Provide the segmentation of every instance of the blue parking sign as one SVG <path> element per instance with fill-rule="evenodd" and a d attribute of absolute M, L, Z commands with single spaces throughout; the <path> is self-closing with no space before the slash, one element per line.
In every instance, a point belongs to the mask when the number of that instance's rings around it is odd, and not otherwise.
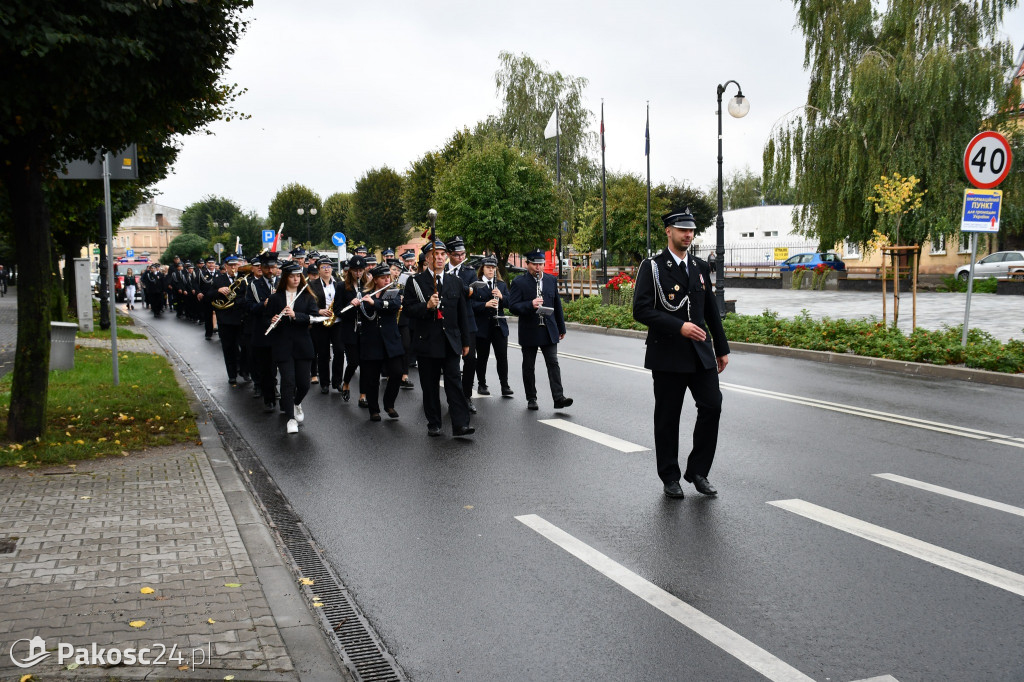
<path fill-rule="evenodd" d="M 275 238 L 275 234 L 276 234 L 274 230 L 262 230 L 262 242 L 265 244 L 272 244 Z"/>
<path fill-rule="evenodd" d="M 126 255 L 128 259 L 134 258 L 134 250 L 132 249 L 127 249 L 126 251 Z"/>
<path fill-rule="evenodd" d="M 344 233 L 337 232 L 332 235 L 332 243 L 336 246 L 343 246 L 346 242 L 346 237 Z"/>

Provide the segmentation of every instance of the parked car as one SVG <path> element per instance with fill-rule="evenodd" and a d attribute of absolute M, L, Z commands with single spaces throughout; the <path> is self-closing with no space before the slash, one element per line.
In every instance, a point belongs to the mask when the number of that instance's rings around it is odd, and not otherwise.
<path fill-rule="evenodd" d="M 807 269 L 812 269 L 821 264 L 838 271 L 846 271 L 846 265 L 837 254 L 829 252 L 827 253 L 803 253 L 794 255 L 787 259 L 779 265 L 780 271 L 785 272 L 794 270 L 801 266 Z"/>
<path fill-rule="evenodd" d="M 1004 278 L 1016 275 L 1024 276 L 1024 251 L 1001 251 L 988 255 L 975 263 L 975 277 L 983 279 L 990 277 Z M 957 267 L 954 275 L 961 281 L 965 282 L 969 279 L 970 264 Z"/>

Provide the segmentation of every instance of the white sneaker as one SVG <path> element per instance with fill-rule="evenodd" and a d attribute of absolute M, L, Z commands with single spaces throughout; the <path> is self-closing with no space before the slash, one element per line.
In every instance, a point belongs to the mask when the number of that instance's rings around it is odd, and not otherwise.
<path fill-rule="evenodd" d="M 304 414 L 302 409 L 300 405 L 296 404 L 294 407 L 294 418 L 297 423 L 302 423 L 304 420 Z"/>
<path fill-rule="evenodd" d="M 297 421 L 294 419 L 289 419 L 287 423 L 286 430 L 287 434 L 293 434 L 298 433 L 299 430 Z"/>

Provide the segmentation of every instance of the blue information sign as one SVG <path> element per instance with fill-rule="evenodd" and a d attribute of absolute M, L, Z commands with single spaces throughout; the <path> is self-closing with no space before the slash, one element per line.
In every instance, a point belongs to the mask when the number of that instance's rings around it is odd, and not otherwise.
<path fill-rule="evenodd" d="M 966 189 L 964 197 L 964 203 L 961 228 L 961 232 L 972 232 L 995 233 L 999 232 L 999 226 L 1002 190 Z"/>
<path fill-rule="evenodd" d="M 274 230 L 262 230 L 262 243 L 267 244 L 273 244 L 276 234 Z"/>
<path fill-rule="evenodd" d="M 126 252 L 126 257 L 130 259 L 134 258 L 134 250 L 132 249 L 127 249 Z"/>
<path fill-rule="evenodd" d="M 346 242 L 346 237 L 344 233 L 337 232 L 332 235 L 332 241 L 335 246 L 343 246 Z"/>

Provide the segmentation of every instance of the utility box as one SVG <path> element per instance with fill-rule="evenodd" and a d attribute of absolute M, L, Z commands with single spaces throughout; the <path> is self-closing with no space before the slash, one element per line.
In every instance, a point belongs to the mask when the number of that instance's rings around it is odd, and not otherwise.
<path fill-rule="evenodd" d="M 74 368 L 74 361 L 75 339 L 78 328 L 76 323 L 56 322 L 51 322 L 50 370 L 65 370 Z"/>
<path fill-rule="evenodd" d="M 82 332 L 89 333 L 94 330 L 94 320 L 92 302 L 92 288 L 90 276 L 91 270 L 90 258 L 74 258 L 74 270 L 76 297 L 76 305 L 78 313 L 78 327 Z"/>

